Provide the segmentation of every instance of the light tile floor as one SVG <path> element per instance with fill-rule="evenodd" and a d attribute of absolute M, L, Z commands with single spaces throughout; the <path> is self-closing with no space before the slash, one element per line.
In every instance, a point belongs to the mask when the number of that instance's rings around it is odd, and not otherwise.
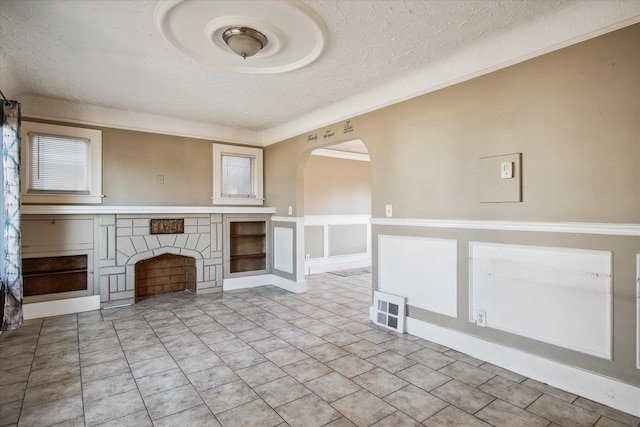
<path fill-rule="evenodd" d="M 370 273 L 345 278 L 329 273 L 308 277 L 308 292 L 295 295 L 272 286 L 200 296 L 185 292 L 152 297 L 129 307 L 27 321 L 19 330 L 4 333 L 0 338 L 0 425 L 28 426 L 252 426 L 455 426 L 639 426 L 639 419 L 427 341 L 374 328 L 367 317 L 371 296 Z"/>

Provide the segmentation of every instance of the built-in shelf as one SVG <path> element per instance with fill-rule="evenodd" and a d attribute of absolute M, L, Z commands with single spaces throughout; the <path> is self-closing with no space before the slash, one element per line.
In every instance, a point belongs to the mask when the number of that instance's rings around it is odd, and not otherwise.
<path fill-rule="evenodd" d="M 23 258 L 22 262 L 24 286 L 24 296 L 27 297 L 52 294 L 66 292 L 86 290 L 88 282 L 88 264 L 87 255 L 75 255 L 71 256 L 63 256 L 32 258 Z"/>
<path fill-rule="evenodd" d="M 267 266 L 267 225 L 266 221 L 235 221 L 231 220 L 229 223 L 229 273 L 241 273 L 266 270 Z"/>

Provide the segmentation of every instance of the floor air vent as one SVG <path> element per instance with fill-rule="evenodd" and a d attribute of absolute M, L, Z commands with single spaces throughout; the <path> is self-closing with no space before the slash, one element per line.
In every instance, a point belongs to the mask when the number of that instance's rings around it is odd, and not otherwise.
<path fill-rule="evenodd" d="M 372 308 L 371 319 L 374 323 L 397 332 L 404 333 L 405 331 L 405 310 L 406 298 L 377 291 L 374 291 L 374 304 Z"/>

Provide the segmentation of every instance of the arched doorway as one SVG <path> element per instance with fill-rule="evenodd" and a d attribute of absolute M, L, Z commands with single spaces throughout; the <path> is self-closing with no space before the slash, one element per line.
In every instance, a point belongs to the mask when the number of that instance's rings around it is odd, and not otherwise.
<path fill-rule="evenodd" d="M 361 140 L 352 140 L 314 150 L 306 161 L 304 172 L 304 197 L 305 275 L 370 267 L 371 263 L 371 163 L 367 148 Z"/>

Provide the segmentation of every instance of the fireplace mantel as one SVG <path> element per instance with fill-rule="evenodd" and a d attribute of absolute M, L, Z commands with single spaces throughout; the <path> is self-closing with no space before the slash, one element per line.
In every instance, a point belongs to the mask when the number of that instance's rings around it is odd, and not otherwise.
<path fill-rule="evenodd" d="M 114 206 L 92 205 L 28 205 L 22 205 L 22 214 L 27 215 L 35 215 L 80 214 L 84 215 L 89 214 L 275 214 L 276 209 L 272 207 L 228 206 Z"/>

